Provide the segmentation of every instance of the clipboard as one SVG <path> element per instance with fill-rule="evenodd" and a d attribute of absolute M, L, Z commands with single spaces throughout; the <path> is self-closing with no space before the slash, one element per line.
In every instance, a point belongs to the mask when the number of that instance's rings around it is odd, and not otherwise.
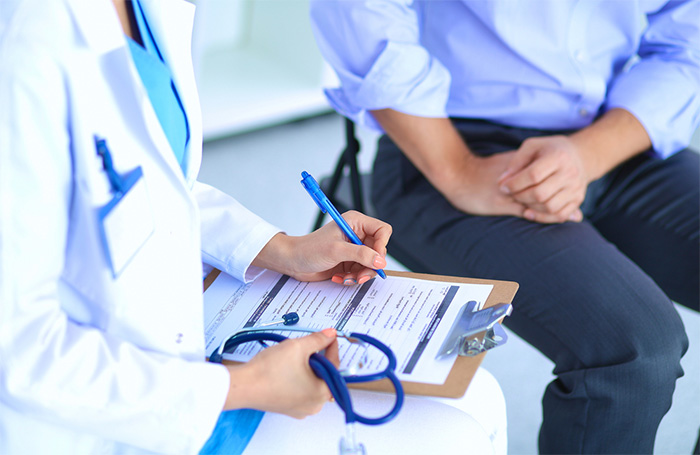
<path fill-rule="evenodd" d="M 482 361 L 486 352 L 471 357 L 458 356 L 451 370 L 443 384 L 430 384 L 406 381 L 402 381 L 404 392 L 410 395 L 419 395 L 452 398 L 458 398 L 463 396 Z M 476 284 L 492 284 L 493 288 L 484 304 L 484 309 L 500 303 L 511 303 L 519 287 L 518 283 L 510 281 L 491 280 L 416 273 L 410 272 L 386 271 L 387 275 L 422 280 Z M 368 383 L 349 384 L 350 388 L 387 392 L 393 392 L 393 387 L 387 379 Z M 220 270 L 214 270 L 206 278 L 203 285 L 205 291 L 219 275 Z M 226 360 L 224 362 L 236 363 Z"/>

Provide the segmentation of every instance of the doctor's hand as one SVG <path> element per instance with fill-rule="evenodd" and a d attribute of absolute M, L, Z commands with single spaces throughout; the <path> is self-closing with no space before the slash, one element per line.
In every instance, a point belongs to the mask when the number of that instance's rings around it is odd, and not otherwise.
<path fill-rule="evenodd" d="M 349 241 L 335 223 L 331 221 L 316 231 L 303 236 L 296 237 L 278 234 L 272 238 L 253 262 L 254 265 L 274 270 L 288 275 L 300 281 L 319 281 L 331 278 L 335 282 L 348 285 L 361 284 L 367 281 L 377 273 L 372 270 L 386 267 L 386 247 L 393 230 L 389 224 L 355 211 L 349 211 L 342 215 L 364 245 L 355 245 Z"/>
<path fill-rule="evenodd" d="M 237 409 L 248 408 L 284 414 L 299 419 L 319 412 L 323 406 L 332 396 L 326 384 L 314 374 L 309 364 L 309 359 L 312 354 L 325 349 L 325 356 L 338 368 L 339 356 L 335 329 L 330 328 L 299 338 L 286 340 L 263 350 L 246 363 L 238 365 L 224 365 L 230 370 L 230 388 L 224 409 Z"/>
<path fill-rule="evenodd" d="M 575 142 L 566 136 L 547 136 L 527 139 L 515 153 L 505 172 L 498 181 L 502 193 L 509 196 L 527 207 L 522 216 L 533 221 L 541 223 L 561 223 L 567 221 L 581 221 L 583 217 L 579 207 L 583 202 L 588 184 L 590 183 L 580 151 Z"/>

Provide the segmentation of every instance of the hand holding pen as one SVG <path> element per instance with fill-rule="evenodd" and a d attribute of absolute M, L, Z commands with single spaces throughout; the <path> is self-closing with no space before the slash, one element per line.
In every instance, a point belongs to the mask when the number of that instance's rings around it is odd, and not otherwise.
<path fill-rule="evenodd" d="M 386 244 L 391 233 L 391 228 L 388 224 L 353 211 L 345 213 L 346 219 L 341 215 L 323 192 L 317 182 L 311 175 L 303 171 L 301 183 L 322 211 L 329 214 L 335 223 L 349 241 L 358 246 L 366 246 L 378 253 L 373 262 L 373 269 L 381 278 L 387 278 L 382 268 L 386 266 L 386 262 L 383 256 L 386 254 Z M 352 275 L 353 269 L 361 268 L 361 264 L 356 263 L 348 265 L 350 270 L 346 270 L 345 275 L 337 274 L 332 277 L 334 282 L 341 282 L 345 284 L 354 284 L 355 280 Z M 362 283 L 370 279 L 369 275 L 362 274 L 362 276 L 358 275 L 357 282 Z M 349 224 L 348 219 L 355 224 L 354 228 Z M 384 236 L 378 236 L 378 234 L 388 234 Z M 358 237 L 358 232 L 363 238 Z"/>
<path fill-rule="evenodd" d="M 346 285 L 363 284 L 375 275 L 375 270 L 381 271 L 386 265 L 386 247 L 392 232 L 391 226 L 384 222 L 355 211 L 350 211 L 344 214 L 343 222 L 360 245 L 349 242 L 350 237 L 334 223 L 329 223 L 312 233 L 301 236 L 291 236 L 281 233 L 273 236 L 254 259 L 251 265 L 276 271 L 290 276 L 300 281 L 318 281 L 331 279 L 335 282 Z"/>

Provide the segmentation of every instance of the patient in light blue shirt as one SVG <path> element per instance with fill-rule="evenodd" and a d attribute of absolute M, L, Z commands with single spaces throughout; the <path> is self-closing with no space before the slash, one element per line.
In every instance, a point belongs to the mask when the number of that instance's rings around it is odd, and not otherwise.
<path fill-rule="evenodd" d="M 657 426 L 669 408 L 688 340 L 672 301 L 699 311 L 700 176 L 698 154 L 686 148 L 700 123 L 700 0 L 311 0 L 312 25 L 320 49 L 339 77 L 340 87 L 325 90 L 332 107 L 356 123 L 386 133 L 379 141 L 370 192 L 378 216 L 394 225 L 391 253 L 413 271 L 519 281 L 513 315 L 504 323 L 554 362 L 556 377 L 543 396 L 543 421 L 539 436 L 539 451 L 553 453 L 653 453 Z"/>
<path fill-rule="evenodd" d="M 381 131 L 381 125 L 366 112 L 389 107 L 416 116 L 478 118 L 525 128 L 564 130 L 586 127 L 602 112 L 618 107 L 630 111 L 646 128 L 656 152 L 665 157 L 687 146 L 698 122 L 700 73 L 700 7 L 697 2 L 548 0 L 533 2 L 469 0 L 441 1 L 316 1 L 312 10 L 318 45 L 343 82 L 340 88 L 326 90 L 329 101 L 340 113 L 360 123 Z"/>

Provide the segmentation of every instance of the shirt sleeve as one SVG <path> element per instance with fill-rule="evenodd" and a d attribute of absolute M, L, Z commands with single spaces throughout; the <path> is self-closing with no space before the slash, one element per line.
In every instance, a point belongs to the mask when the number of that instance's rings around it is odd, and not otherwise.
<path fill-rule="evenodd" d="M 232 197 L 217 189 L 197 181 L 192 189 L 200 209 L 202 240 L 202 254 L 203 262 L 220 270 L 242 281 L 247 282 L 252 280 L 264 270 L 251 264 L 253 260 L 274 235 L 281 231 L 251 212 Z"/>
<path fill-rule="evenodd" d="M 337 111 L 357 123 L 379 131 L 381 127 L 367 111 L 389 108 L 409 114 L 427 117 L 446 117 L 446 103 L 449 95 L 450 75 L 446 68 L 420 44 L 417 12 L 411 7 L 412 0 L 311 0 L 312 27 L 319 47 L 324 57 L 336 72 L 341 83 L 341 87 L 325 91 L 328 100 Z"/>
<path fill-rule="evenodd" d="M 225 367 L 141 348 L 134 343 L 68 317 L 61 304 L 62 292 L 70 291 L 60 284 L 66 258 L 67 236 L 72 219 L 70 210 L 73 191 L 69 110 L 63 70 L 48 51 L 27 52 L 0 40 L 0 208 L 0 408 L 9 407 L 26 416 L 54 424 L 68 433 L 81 432 L 160 453 L 196 453 L 208 438 L 222 408 L 229 388 L 229 376 Z"/>
<path fill-rule="evenodd" d="M 664 158 L 688 146 L 693 133 L 700 122 L 700 0 L 671 1 L 655 13 L 648 15 L 648 26 L 641 39 L 638 51 L 639 60 L 615 80 L 608 93 L 606 109 L 623 108 L 629 111 L 642 123 L 650 137 L 656 154 Z"/>

